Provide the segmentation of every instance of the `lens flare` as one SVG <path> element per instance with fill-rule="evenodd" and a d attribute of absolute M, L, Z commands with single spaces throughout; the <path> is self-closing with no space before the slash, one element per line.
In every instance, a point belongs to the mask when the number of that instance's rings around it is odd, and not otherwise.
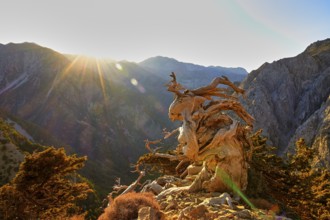
<path fill-rule="evenodd" d="M 61 74 L 57 74 L 53 82 L 51 87 L 47 93 L 46 97 L 48 98 L 49 96 L 52 92 L 55 87 L 61 82 L 62 82 L 62 81 L 68 73 L 69 71 L 76 63 L 81 57 L 82 56 L 76 56 L 72 62 L 70 62 L 66 68 L 61 72 L 59 73 Z"/>
<path fill-rule="evenodd" d="M 122 65 L 118 63 L 116 63 L 115 66 L 118 70 L 122 71 L 123 69 Z"/>
<path fill-rule="evenodd" d="M 225 185 L 230 188 L 246 202 L 251 208 L 251 209 L 255 209 L 256 208 L 249 200 L 239 188 L 231 179 L 227 173 L 223 170 L 218 167 L 217 167 L 215 172 L 218 177 L 220 177 L 220 178 Z"/>
<path fill-rule="evenodd" d="M 138 81 L 134 78 L 133 77 L 130 81 L 132 85 L 137 86 L 138 85 Z"/>

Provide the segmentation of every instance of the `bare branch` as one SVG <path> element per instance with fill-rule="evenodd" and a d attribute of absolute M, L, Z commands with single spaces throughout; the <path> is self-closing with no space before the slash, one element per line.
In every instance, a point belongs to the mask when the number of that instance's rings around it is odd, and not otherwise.
<path fill-rule="evenodd" d="M 135 181 L 127 187 L 125 191 L 121 193 L 121 195 L 134 191 L 136 187 L 140 184 L 141 179 L 145 176 L 145 171 L 141 171 L 136 181 Z"/>
<path fill-rule="evenodd" d="M 217 102 L 215 102 L 219 104 L 215 104 L 208 108 L 205 112 L 207 114 L 212 114 L 220 110 L 232 110 L 250 126 L 252 127 L 253 125 L 254 119 L 249 113 L 248 114 L 244 108 L 239 102 L 231 100 L 222 100 L 224 101 Z"/>
<path fill-rule="evenodd" d="M 181 84 L 177 83 L 176 78 L 176 76 L 174 72 L 172 72 L 170 76 L 172 77 L 172 78 L 171 82 L 167 84 L 168 90 L 169 91 L 174 93 L 178 96 L 182 96 L 183 95 L 180 91 L 180 90 L 184 90 L 184 88 Z"/>
<path fill-rule="evenodd" d="M 175 133 L 179 131 L 179 128 L 175 129 L 170 132 L 166 131 L 166 127 L 164 130 L 163 128 L 164 139 L 166 139 L 170 137 L 175 134 Z"/>
<path fill-rule="evenodd" d="M 161 149 L 159 147 L 154 150 L 152 149 L 151 149 L 150 145 L 152 145 L 160 143 L 162 140 L 163 139 L 159 139 L 154 141 L 145 140 L 144 142 L 146 143 L 145 146 L 147 150 L 153 154 L 157 151 L 156 150 Z"/>
<path fill-rule="evenodd" d="M 238 87 L 230 81 L 227 77 L 223 76 L 222 77 L 218 77 L 213 80 L 209 85 L 202 87 L 199 88 L 194 90 L 190 90 L 194 95 L 203 96 L 211 96 L 209 95 L 215 96 L 219 96 L 223 90 L 216 87 L 220 84 L 226 85 L 230 87 L 236 92 L 242 94 L 244 94 L 245 91 L 242 89 Z M 223 93 L 222 94 L 223 96 Z"/>

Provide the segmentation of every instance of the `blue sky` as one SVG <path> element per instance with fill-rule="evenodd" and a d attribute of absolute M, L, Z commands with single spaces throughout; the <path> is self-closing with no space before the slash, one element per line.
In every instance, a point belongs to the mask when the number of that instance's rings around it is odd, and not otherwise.
<path fill-rule="evenodd" d="M 80 54 L 102 57 L 106 57 L 118 60 L 126 60 L 138 62 L 150 57 L 159 55 L 172 57 L 182 61 L 205 65 L 216 65 L 230 67 L 242 66 L 250 71 L 259 67 L 264 63 L 299 54 L 312 42 L 325 39 L 330 37 L 330 1 L 326 0 L 168 0 L 164 1 L 156 0 L 96 0 L 92 1 L 64 0 L 51 1 L 41 0 L 1 0 L 0 5 L 0 43 L 5 44 L 9 42 L 34 42 L 63 53 Z"/>

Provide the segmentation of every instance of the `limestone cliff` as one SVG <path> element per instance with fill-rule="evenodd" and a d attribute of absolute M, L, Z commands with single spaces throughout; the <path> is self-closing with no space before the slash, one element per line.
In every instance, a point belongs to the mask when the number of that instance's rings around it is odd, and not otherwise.
<path fill-rule="evenodd" d="M 329 132 L 330 124 L 329 96 L 330 92 L 330 39 L 326 39 L 312 44 L 302 53 L 295 57 L 282 59 L 271 64 L 267 63 L 263 64 L 260 68 L 251 72 L 241 85 L 246 91 L 246 95 L 245 104 L 247 109 L 257 120 L 255 126 L 256 129 L 263 128 L 265 133 L 269 138 L 272 144 L 278 147 L 278 153 L 283 154 L 291 150 L 294 143 L 299 137 L 305 138 L 306 143 L 318 149 L 319 157 L 322 161 L 323 165 L 329 166 L 330 157 L 329 150 L 330 146 L 329 142 L 330 134 Z"/>

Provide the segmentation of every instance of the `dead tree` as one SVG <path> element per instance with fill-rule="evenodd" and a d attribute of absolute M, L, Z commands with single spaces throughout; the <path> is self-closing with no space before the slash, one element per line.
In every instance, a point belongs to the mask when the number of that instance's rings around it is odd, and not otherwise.
<path fill-rule="evenodd" d="M 190 164 L 181 176 L 192 179 L 192 183 L 184 190 L 193 191 L 197 191 L 203 189 L 209 191 L 232 191 L 235 186 L 244 191 L 247 185 L 247 160 L 246 151 L 243 146 L 248 146 L 252 149 L 251 142 L 249 139 L 249 135 L 252 128 L 254 119 L 243 107 L 238 101 L 237 95 L 244 95 L 244 90 L 238 87 L 225 77 L 219 77 L 214 79 L 209 85 L 193 90 L 188 90 L 177 82 L 175 73 L 171 73 L 172 81 L 167 85 L 168 91 L 173 92 L 175 97 L 169 108 L 169 117 L 172 121 L 177 120 L 182 121 L 182 126 L 175 130 L 179 132 L 178 141 L 179 143 L 176 150 L 177 154 L 181 161 L 190 161 Z M 226 111 L 233 111 L 237 116 L 237 120 L 228 115 Z M 167 132 L 165 138 L 174 133 Z M 225 85 L 219 88 L 218 85 Z M 227 93 L 232 90 L 232 94 Z"/>

